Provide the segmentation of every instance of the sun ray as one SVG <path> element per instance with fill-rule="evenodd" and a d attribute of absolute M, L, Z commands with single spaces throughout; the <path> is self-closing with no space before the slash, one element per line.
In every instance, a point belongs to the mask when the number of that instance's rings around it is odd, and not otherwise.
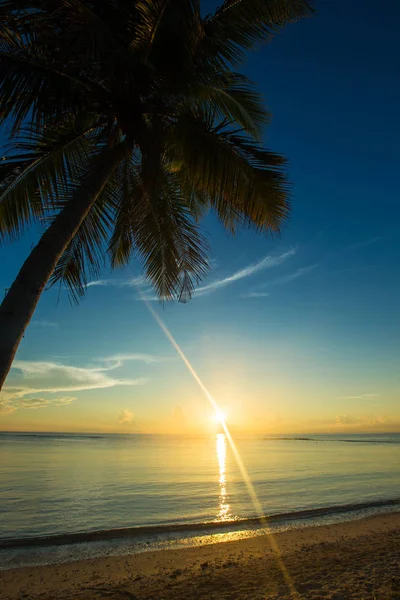
<path fill-rule="evenodd" d="M 242 459 L 227 426 L 224 417 L 219 420 L 233 453 L 239 469 L 256 512 L 260 522 L 264 526 L 263 530 L 267 537 L 283 575 L 292 595 L 292 600 L 302 600 L 295 587 L 292 579 L 284 563 L 280 549 L 273 533 L 269 528 L 267 518 L 264 516 L 262 507 Z M 150 313 L 153 317 L 197 383 L 214 410 L 217 416 L 225 415 L 204 384 L 170 331 L 157 313 L 140 291 L 139 292 Z"/>

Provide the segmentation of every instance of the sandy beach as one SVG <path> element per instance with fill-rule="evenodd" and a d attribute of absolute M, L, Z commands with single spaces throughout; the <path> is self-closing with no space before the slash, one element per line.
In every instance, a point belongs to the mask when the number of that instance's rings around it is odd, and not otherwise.
<path fill-rule="evenodd" d="M 275 550 L 271 546 L 271 541 L 267 535 L 236 541 L 175 550 L 165 550 L 134 555 L 103 558 L 47 566 L 18 568 L 0 572 L 0 587 L 2 600 L 38 599 L 42 600 L 69 599 L 96 600 L 102 598 L 141 600 L 199 599 L 286 600 L 297 598 L 315 600 L 400 600 L 400 512 L 339 524 L 303 528 L 275 534 Z"/>

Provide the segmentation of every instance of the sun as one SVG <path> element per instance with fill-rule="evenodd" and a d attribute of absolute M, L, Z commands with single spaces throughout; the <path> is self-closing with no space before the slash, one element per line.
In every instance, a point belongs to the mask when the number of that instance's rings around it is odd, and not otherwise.
<path fill-rule="evenodd" d="M 224 424 L 226 420 L 226 416 L 224 412 L 219 408 L 217 409 L 216 410 L 214 416 L 214 420 L 218 423 L 222 425 Z"/>

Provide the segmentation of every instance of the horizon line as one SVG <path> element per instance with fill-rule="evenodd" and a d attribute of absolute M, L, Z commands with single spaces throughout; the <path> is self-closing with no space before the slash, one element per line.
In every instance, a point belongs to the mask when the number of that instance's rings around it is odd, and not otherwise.
<path fill-rule="evenodd" d="M 174 437 L 178 436 L 183 437 L 208 437 L 216 434 L 213 432 L 184 433 L 172 432 L 127 432 L 120 431 L 116 432 L 92 431 L 59 431 L 27 430 L 0 430 L 0 434 L 13 434 L 17 433 L 26 434 L 65 434 L 88 435 L 150 435 L 154 436 L 156 435 Z M 264 436 L 273 437 L 290 435 L 293 436 L 299 436 L 303 437 L 307 435 L 313 436 L 320 435 L 387 435 L 400 434 L 400 430 L 394 431 L 372 431 L 370 430 L 346 431 L 341 430 L 333 432 L 320 431 L 316 432 L 306 432 L 290 431 L 272 434 L 273 433 L 254 433 L 236 432 L 240 435 L 259 437 Z"/>

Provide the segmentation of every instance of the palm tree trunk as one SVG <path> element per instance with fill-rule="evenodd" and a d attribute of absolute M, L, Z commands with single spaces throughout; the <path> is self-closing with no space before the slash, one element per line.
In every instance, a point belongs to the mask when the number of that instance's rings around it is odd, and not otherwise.
<path fill-rule="evenodd" d="M 40 240 L 24 263 L 15 280 L 5 297 L 0 307 L 0 391 L 9 371 L 20 342 L 33 314 L 40 297 L 59 259 L 80 226 L 110 177 L 126 153 L 126 146 L 124 141 L 102 155 L 82 185 L 42 236 Z"/>

